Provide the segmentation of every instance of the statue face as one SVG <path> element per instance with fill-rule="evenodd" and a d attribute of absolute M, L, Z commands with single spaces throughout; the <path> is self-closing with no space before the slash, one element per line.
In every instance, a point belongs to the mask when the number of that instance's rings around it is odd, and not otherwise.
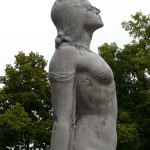
<path fill-rule="evenodd" d="M 81 15 L 84 15 L 84 28 L 88 30 L 94 30 L 94 31 L 99 28 L 103 27 L 104 24 L 103 23 L 100 14 L 99 16 L 100 11 L 99 9 L 91 5 L 89 1 L 87 0 L 74 0 L 72 1 L 73 5 L 78 6 L 82 9 L 83 9 L 82 13 L 84 13 Z M 75 12 L 78 13 L 80 12 Z"/>
<path fill-rule="evenodd" d="M 100 11 L 99 9 L 93 6 L 86 0 L 85 0 L 84 7 L 86 7 L 85 21 L 84 25 L 85 29 L 91 30 L 89 29 L 93 30 L 91 29 L 95 30 L 104 26 L 103 22 L 102 21 L 100 14 L 99 16 Z"/>

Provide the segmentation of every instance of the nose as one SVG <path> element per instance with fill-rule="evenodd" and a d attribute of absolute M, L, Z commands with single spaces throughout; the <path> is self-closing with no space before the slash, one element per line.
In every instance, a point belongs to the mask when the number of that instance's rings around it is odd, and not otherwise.
<path fill-rule="evenodd" d="M 97 15 L 100 14 L 101 11 L 97 8 L 95 8 L 95 12 Z"/>
<path fill-rule="evenodd" d="M 93 6 L 92 7 L 92 12 L 98 15 L 101 11 L 97 8 Z"/>
<path fill-rule="evenodd" d="M 96 9 L 96 13 L 97 15 L 100 14 L 101 11 L 97 8 Z"/>

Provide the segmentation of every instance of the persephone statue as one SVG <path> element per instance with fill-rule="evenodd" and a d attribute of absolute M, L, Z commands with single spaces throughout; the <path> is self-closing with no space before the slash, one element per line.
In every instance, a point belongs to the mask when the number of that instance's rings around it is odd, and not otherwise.
<path fill-rule="evenodd" d="M 54 123 L 51 141 L 51 149 L 54 150 L 116 150 L 117 136 L 116 131 L 117 109 L 116 93 L 114 79 L 112 71 L 103 58 L 96 54 L 90 50 L 90 43 L 92 38 L 93 32 L 99 28 L 103 27 L 103 23 L 99 14 L 100 10 L 91 5 L 88 0 L 56 0 L 52 8 L 51 17 L 57 29 L 56 46 L 56 50 L 50 63 L 49 74 L 51 83 L 52 101 L 54 119 Z"/>

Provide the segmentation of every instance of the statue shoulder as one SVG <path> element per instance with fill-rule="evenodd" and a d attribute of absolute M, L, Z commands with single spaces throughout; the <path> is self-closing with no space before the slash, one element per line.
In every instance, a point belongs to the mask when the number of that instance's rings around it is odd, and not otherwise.
<path fill-rule="evenodd" d="M 78 52 L 78 49 L 73 46 L 65 44 L 62 45 L 58 48 L 56 50 L 51 60 L 50 65 L 51 68 L 55 68 L 54 71 L 56 68 L 55 69 L 56 65 L 60 70 L 62 65 L 66 67 L 67 69 L 68 67 L 66 66 L 69 66 L 73 68 L 77 66 L 79 62 L 80 56 Z"/>
<path fill-rule="evenodd" d="M 66 59 L 68 61 L 78 61 L 80 56 L 79 54 L 79 50 L 75 47 L 66 43 L 62 44 L 57 50 L 56 48 L 55 55 L 57 55 L 59 57 L 63 58 L 61 59 Z"/>

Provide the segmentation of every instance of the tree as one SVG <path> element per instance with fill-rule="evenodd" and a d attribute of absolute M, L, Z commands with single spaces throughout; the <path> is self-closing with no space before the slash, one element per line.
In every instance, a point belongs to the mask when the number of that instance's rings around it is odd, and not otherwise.
<path fill-rule="evenodd" d="M 118 150 L 124 150 L 128 149 L 135 150 L 148 150 L 150 146 L 150 117 L 150 75 L 149 77 L 150 71 L 150 15 L 144 15 L 140 12 L 138 12 L 134 15 L 132 15 L 132 20 L 122 23 L 123 28 L 127 31 L 129 31 L 129 35 L 133 37 L 131 43 L 125 45 L 123 49 L 118 48 L 116 43 L 107 44 L 107 43 L 103 44 L 99 49 L 99 53 L 106 61 L 111 67 L 114 73 L 116 85 L 118 101 L 119 110 L 118 119 L 117 129 L 118 133 Z"/>
<path fill-rule="evenodd" d="M 50 90 L 50 84 L 48 78 L 48 74 L 44 69 L 47 64 L 47 63 L 42 56 L 37 53 L 30 52 L 28 56 L 23 53 L 24 52 L 19 52 L 19 54 L 15 56 L 16 60 L 15 61 L 14 66 L 10 65 L 7 65 L 5 71 L 5 76 L 0 76 L 0 82 L 5 85 L 4 86 L 0 93 L 0 111 L 1 115 L 3 115 L 7 112 L 12 113 L 8 111 L 11 110 L 16 104 L 17 103 L 21 106 L 28 115 L 31 120 L 31 123 L 29 127 L 28 125 L 28 130 L 20 135 L 20 133 L 18 133 L 17 137 L 22 137 L 19 140 L 20 146 L 25 147 L 23 148 L 29 149 L 29 146 L 32 144 L 34 148 L 45 148 L 50 146 L 50 139 L 52 124 L 51 112 L 51 108 L 50 97 L 51 97 Z M 11 146 L 17 146 L 12 144 Z"/>

